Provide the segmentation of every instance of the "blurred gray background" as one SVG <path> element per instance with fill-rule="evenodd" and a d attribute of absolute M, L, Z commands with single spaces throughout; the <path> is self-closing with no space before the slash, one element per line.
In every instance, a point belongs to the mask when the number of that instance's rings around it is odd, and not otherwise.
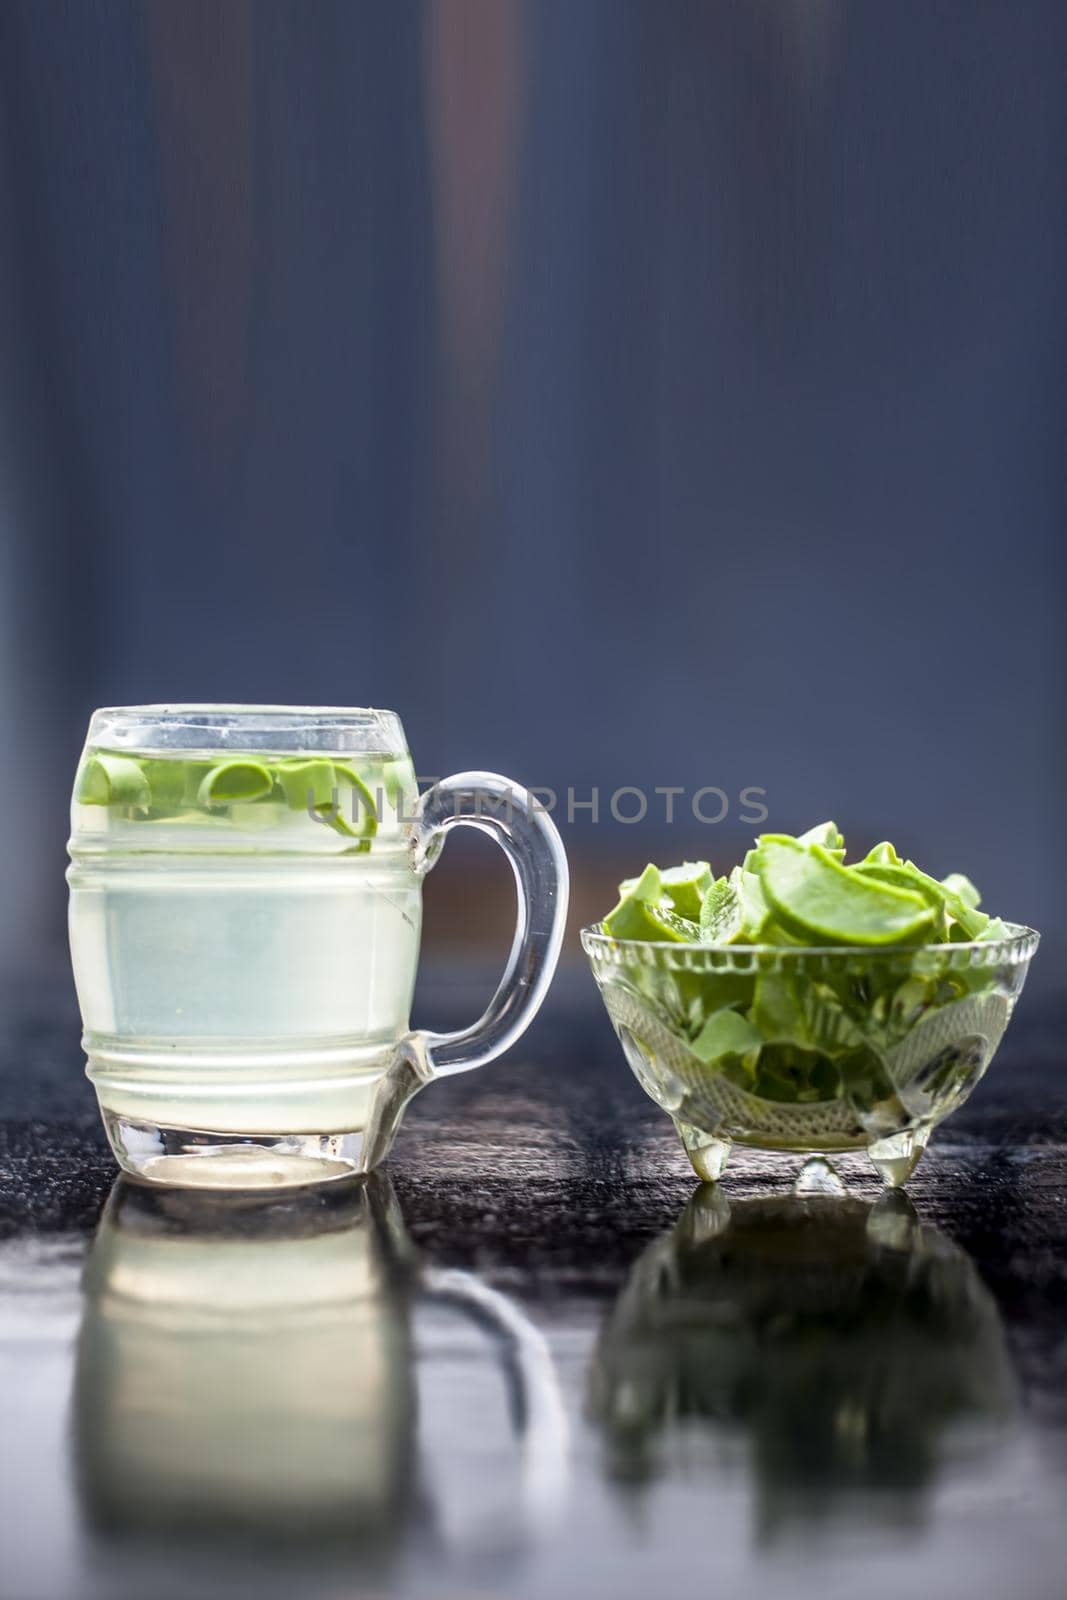
<path fill-rule="evenodd" d="M 1066 10 L 1060 0 L 536 0 L 210 0 L 4 0 L 0 18 L 0 772 L 6 807 L 0 958 L 11 968 L 62 952 L 67 795 L 87 716 L 96 704 L 186 699 L 376 704 L 400 709 L 423 775 L 482 765 L 555 790 L 667 785 L 765 788 L 771 825 L 796 830 L 831 814 L 864 845 L 888 833 L 933 870 L 968 869 L 995 910 L 1063 934 L 1063 816 Z M 748 838 L 735 804 L 722 825 L 565 825 L 580 918 L 602 911 L 614 877 L 649 858 L 707 854 L 723 868 Z M 506 879 L 476 847 L 440 868 L 433 937 L 475 949 L 509 919 Z M 1036 970 L 1057 980 L 1056 938 Z"/>

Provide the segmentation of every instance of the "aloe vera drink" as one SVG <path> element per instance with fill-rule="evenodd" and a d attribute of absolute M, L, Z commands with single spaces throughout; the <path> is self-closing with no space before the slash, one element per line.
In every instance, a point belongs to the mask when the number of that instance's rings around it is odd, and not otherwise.
<path fill-rule="evenodd" d="M 529 792 L 506 776 L 479 768 L 439 778 L 419 796 L 403 725 L 394 711 L 364 707 L 169 703 L 101 708 L 93 713 L 75 781 L 69 854 L 71 957 L 84 1025 L 83 1044 L 110 1146 L 122 1170 L 145 1182 L 178 1187 L 243 1190 L 318 1184 L 369 1172 L 387 1158 L 411 1098 L 438 1077 L 478 1067 L 505 1052 L 522 1035 L 544 999 L 561 947 L 568 895 L 567 860 L 557 830 Z M 422 884 L 457 826 L 489 833 L 510 862 L 516 885 L 516 934 L 504 973 L 481 1018 L 452 1032 L 411 1028 L 410 1009 L 418 959 Z"/>
<path fill-rule="evenodd" d="M 407 851 L 416 786 L 409 756 L 373 752 L 326 756 L 257 750 L 120 750 L 88 745 L 78 770 L 72 809 L 70 934 L 90 1072 L 104 1110 L 134 1121 L 190 1129 L 325 1134 L 364 1128 L 373 1093 L 408 1022 L 420 933 L 420 891 Z"/>

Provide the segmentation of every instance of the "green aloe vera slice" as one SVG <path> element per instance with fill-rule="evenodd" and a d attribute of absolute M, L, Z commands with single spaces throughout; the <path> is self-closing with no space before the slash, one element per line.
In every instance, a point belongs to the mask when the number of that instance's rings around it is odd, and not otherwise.
<path fill-rule="evenodd" d="M 713 876 L 709 865 L 706 861 L 684 862 L 681 866 L 666 869 L 661 872 L 662 888 L 676 914 L 693 921 L 699 921 L 704 897 L 713 884 Z"/>
<path fill-rule="evenodd" d="M 357 772 L 348 763 L 334 762 L 334 770 L 339 790 L 339 796 L 346 814 L 343 819 L 347 825 L 345 831 L 354 837 L 370 839 L 377 833 L 378 825 L 377 802 L 367 785 Z M 344 792 L 346 785 L 353 793 L 346 796 Z"/>
<path fill-rule="evenodd" d="M 843 860 L 845 855 L 845 839 L 834 821 L 829 821 L 816 825 L 797 837 L 797 842 L 804 845 L 818 844 L 839 860 Z"/>
<path fill-rule="evenodd" d="M 875 881 L 919 895 L 934 912 L 937 938 L 942 939 L 947 935 L 947 914 L 946 897 L 940 886 L 903 862 L 893 865 L 866 861 L 855 866 L 854 871 Z"/>
<path fill-rule="evenodd" d="M 757 943 L 764 939 L 771 914 L 756 872 L 746 870 L 742 867 L 736 867 L 731 871 L 729 882 L 738 895 L 742 912 L 742 925 L 735 942 Z"/>
<path fill-rule="evenodd" d="M 935 924 L 935 911 L 919 894 L 877 881 L 841 864 L 821 845 L 804 846 L 788 835 L 761 835 L 758 852 L 760 884 L 771 908 L 788 933 L 816 942 L 879 946 L 906 943 L 922 943 Z"/>
<path fill-rule="evenodd" d="M 252 801 L 269 793 L 274 785 L 272 775 L 265 765 L 248 759 L 239 759 L 221 763 L 210 768 L 201 780 L 198 790 L 198 803 L 203 806 L 227 804 L 238 801 Z"/>
<path fill-rule="evenodd" d="M 381 776 L 385 800 L 401 821 L 402 815 L 417 797 L 417 788 L 413 766 L 408 756 L 389 759 L 383 764 Z"/>
<path fill-rule="evenodd" d="M 603 921 L 604 931 L 613 937 L 628 940 L 683 942 L 698 942 L 699 925 L 680 917 L 662 902 L 662 881 L 660 871 L 649 863 L 628 894 L 623 894 L 618 904 Z"/>
<path fill-rule="evenodd" d="M 186 806 L 194 806 L 197 802 L 197 792 L 201 779 L 213 763 L 161 758 L 141 758 L 140 765 L 150 788 L 151 804 L 153 811 L 180 811 Z"/>
<path fill-rule="evenodd" d="M 760 1047 L 764 1041 L 760 1031 L 737 1011 L 730 1008 L 724 1008 L 711 1014 L 689 1048 L 703 1061 L 709 1063 L 725 1056 L 743 1056 Z"/>
<path fill-rule="evenodd" d="M 924 896 L 931 905 L 940 907 L 957 925 L 967 940 L 976 939 L 988 925 L 989 917 L 966 900 L 945 882 L 940 882 L 922 871 L 912 861 L 906 861 L 895 867 L 878 867 L 865 864 L 858 869 L 890 880 L 902 887 L 907 887 Z M 972 893 L 977 894 L 973 885 L 969 885 Z"/>
<path fill-rule="evenodd" d="M 88 756 L 82 768 L 76 794 L 77 801 L 82 804 L 132 806 L 147 807 L 150 802 L 150 786 L 139 762 L 133 758 L 100 752 L 96 752 Z"/>
<path fill-rule="evenodd" d="M 663 899 L 681 917 L 688 917 L 691 922 L 698 922 L 701 917 L 701 902 L 712 884 L 712 870 L 706 861 L 682 861 L 680 867 L 656 867 L 656 900 Z M 646 866 L 641 878 L 623 878 L 619 886 L 619 900 L 637 892 L 637 887 L 649 873 Z M 649 899 L 649 894 L 641 894 L 638 898 Z"/>
<path fill-rule="evenodd" d="M 333 763 L 329 759 L 296 757 L 275 762 L 273 771 L 289 807 L 294 810 L 307 810 L 320 815 L 332 809 L 335 784 Z"/>
<path fill-rule="evenodd" d="M 732 942 L 742 931 L 744 919 L 741 897 L 734 885 L 722 876 L 709 887 L 704 897 L 700 911 L 699 930 L 701 942 L 709 944 L 724 944 Z"/>
<path fill-rule="evenodd" d="M 364 782 L 350 765 L 323 758 L 295 758 L 277 762 L 274 770 L 287 802 L 291 809 L 305 809 L 342 836 L 360 841 L 360 848 L 367 849 L 378 825 L 374 798 Z"/>
<path fill-rule="evenodd" d="M 981 899 L 979 892 L 973 883 L 966 875 L 953 872 L 940 881 L 943 889 L 959 898 L 970 909 L 975 910 L 979 907 Z"/>
<path fill-rule="evenodd" d="M 770 1042 L 790 1042 L 807 1049 L 814 1044 L 804 1012 L 804 982 L 787 973 L 770 971 L 762 973 L 756 978 L 751 1014 L 752 1021 L 764 1039 Z"/>

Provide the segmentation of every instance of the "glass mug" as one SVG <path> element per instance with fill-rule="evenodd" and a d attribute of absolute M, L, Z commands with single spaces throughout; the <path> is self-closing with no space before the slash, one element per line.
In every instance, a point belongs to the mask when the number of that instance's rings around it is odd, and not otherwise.
<path fill-rule="evenodd" d="M 568 897 L 568 867 L 557 829 L 526 791 L 493 774 L 469 771 L 436 784 L 419 798 L 403 728 L 395 713 L 366 709 L 180 705 L 113 708 L 94 713 L 75 782 L 70 849 L 70 942 L 90 1076 L 114 1154 L 124 1171 L 153 1182 L 212 1188 L 255 1188 L 305 1184 L 370 1170 L 386 1155 L 411 1095 L 435 1077 L 479 1066 L 511 1046 L 537 1013 L 558 960 Z M 410 1030 L 409 1016 L 420 941 L 422 880 L 455 825 L 471 825 L 495 837 L 511 861 L 518 887 L 518 923 L 505 973 L 487 1011 L 475 1025 L 450 1035 Z"/>

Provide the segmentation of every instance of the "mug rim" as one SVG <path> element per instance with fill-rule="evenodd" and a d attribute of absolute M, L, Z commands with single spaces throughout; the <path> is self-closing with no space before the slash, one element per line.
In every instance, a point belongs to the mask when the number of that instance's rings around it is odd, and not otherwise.
<path fill-rule="evenodd" d="M 397 713 L 385 708 L 304 704 L 224 702 L 157 702 L 153 703 L 115 705 L 96 708 L 91 717 L 135 718 L 159 720 L 182 719 L 189 716 L 208 717 L 213 715 L 303 717 L 312 716 L 350 720 L 368 718 L 395 717 Z"/>
<path fill-rule="evenodd" d="M 133 750 L 215 748 L 291 749 L 297 753 L 310 750 L 393 755 L 407 754 L 406 736 L 398 714 L 390 710 L 366 707 L 226 702 L 162 702 L 102 707 L 93 711 L 88 728 L 88 744 L 115 745 Z"/>

